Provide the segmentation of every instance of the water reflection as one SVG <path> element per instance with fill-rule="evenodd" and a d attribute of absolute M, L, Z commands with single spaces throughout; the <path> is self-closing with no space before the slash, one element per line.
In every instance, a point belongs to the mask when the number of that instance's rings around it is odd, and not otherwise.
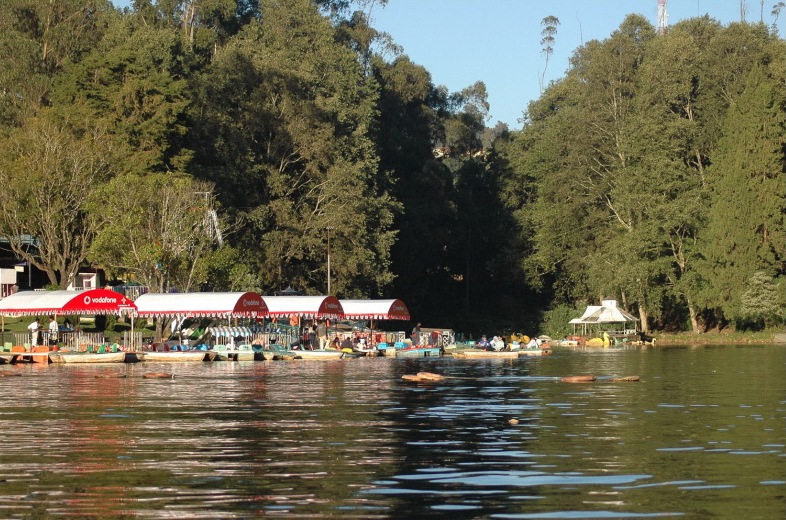
<path fill-rule="evenodd" d="M 225 518 L 271 515 L 300 517 L 363 518 L 446 517 L 459 518 L 601 518 L 651 516 L 786 517 L 783 495 L 786 490 L 786 348 L 754 349 L 713 348 L 573 352 L 559 351 L 550 357 L 519 360 L 387 359 L 163 365 L 49 366 L 0 366 L 19 377 L 0 377 L 0 387 L 7 398 L 2 414 L 3 450 L 0 456 L 0 505 L 4 517 L 59 516 Z M 417 384 L 402 382 L 401 375 L 424 370 L 450 376 L 439 383 Z M 605 376 L 590 384 L 560 384 L 559 377 L 580 374 Z M 613 383 L 611 376 L 641 375 L 641 383 Z M 168 371 L 173 379 L 144 379 L 143 374 Z"/>

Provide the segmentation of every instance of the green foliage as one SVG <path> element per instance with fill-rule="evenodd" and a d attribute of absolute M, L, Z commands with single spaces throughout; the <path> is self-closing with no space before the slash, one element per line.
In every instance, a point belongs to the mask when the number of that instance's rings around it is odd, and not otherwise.
<path fill-rule="evenodd" d="M 553 338 L 563 338 L 569 336 L 573 332 L 570 324 L 570 320 L 581 316 L 584 311 L 585 306 L 572 306 L 564 304 L 560 304 L 549 310 L 544 313 L 540 326 L 540 332 Z"/>
<path fill-rule="evenodd" d="M 786 313 L 786 301 L 783 280 L 776 283 L 772 276 L 763 271 L 756 271 L 748 281 L 748 289 L 741 295 L 741 310 L 740 314 L 743 319 L 762 324 L 766 327 L 776 323 L 782 324 Z"/>

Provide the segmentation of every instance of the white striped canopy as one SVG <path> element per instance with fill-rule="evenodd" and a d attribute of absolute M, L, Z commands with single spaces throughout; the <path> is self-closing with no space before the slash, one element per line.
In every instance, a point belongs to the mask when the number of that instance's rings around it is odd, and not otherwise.
<path fill-rule="evenodd" d="M 247 338 L 253 336 L 257 332 L 261 331 L 261 328 L 255 327 L 242 327 L 220 326 L 215 327 L 208 327 L 206 330 L 216 337 L 243 337 Z"/>
<path fill-rule="evenodd" d="M 268 315 L 268 308 L 264 299 L 258 294 L 254 292 L 205 292 L 201 293 L 147 293 L 136 299 L 137 315 L 145 317 L 216 317 L 220 318 L 237 317 L 264 317 Z"/>
<path fill-rule="evenodd" d="M 13 316 L 54 315 L 96 315 L 133 313 L 136 309 L 134 302 L 117 292 L 106 289 L 93 289 L 89 290 L 23 291 L 10 295 L 0 300 L 0 314 Z"/>
<path fill-rule="evenodd" d="M 344 310 L 339 300 L 334 296 L 265 296 L 264 299 L 267 304 L 269 311 L 269 316 L 278 318 L 296 316 L 307 319 L 340 319 L 344 317 Z"/>
<path fill-rule="evenodd" d="M 343 308 L 346 319 L 363 319 L 386 320 L 410 320 L 410 315 L 408 309 L 402 300 L 395 299 L 389 300 L 340 300 Z"/>

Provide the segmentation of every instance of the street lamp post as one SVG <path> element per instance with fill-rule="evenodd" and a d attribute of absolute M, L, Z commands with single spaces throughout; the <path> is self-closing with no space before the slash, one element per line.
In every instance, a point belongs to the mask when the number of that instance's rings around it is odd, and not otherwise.
<path fill-rule="evenodd" d="M 327 294 L 331 296 L 331 262 L 330 239 L 330 234 L 334 227 L 330 226 L 326 227 L 327 233 Z"/>

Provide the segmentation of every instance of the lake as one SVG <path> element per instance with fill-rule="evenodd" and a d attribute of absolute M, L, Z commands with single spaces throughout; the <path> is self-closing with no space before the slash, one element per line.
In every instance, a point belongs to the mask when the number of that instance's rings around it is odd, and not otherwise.
<path fill-rule="evenodd" d="M 645 518 L 654 517 L 786 519 L 786 347 L 770 345 L 577 350 L 557 349 L 551 356 L 516 360 L 400 359 L 379 358 L 326 361 L 221 362 L 177 365 L 145 363 L 94 366 L 64 365 L 1 365 L 0 389 L 4 398 L 0 419 L 0 518 L 100 517 L 189 518 L 247 518 L 251 517 L 395 519 L 404 518 Z M 420 371 L 440 373 L 448 379 L 429 384 L 405 382 L 400 376 Z M 593 383 L 569 384 L 558 381 L 563 375 L 597 375 Z M 640 375 L 640 382 L 611 382 L 612 376 Z M 148 379 L 141 376 L 155 371 L 174 375 L 172 379 Z"/>

